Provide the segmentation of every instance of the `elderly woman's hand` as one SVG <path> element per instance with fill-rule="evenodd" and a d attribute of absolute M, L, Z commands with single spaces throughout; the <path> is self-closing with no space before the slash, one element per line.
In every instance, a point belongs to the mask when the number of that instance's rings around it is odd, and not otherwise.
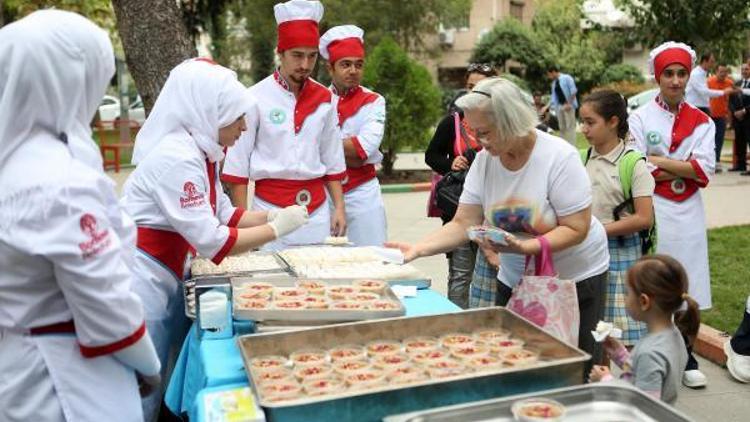
<path fill-rule="evenodd" d="M 400 250 L 404 256 L 404 263 L 407 263 L 419 257 L 419 254 L 416 245 L 411 244 L 403 242 L 385 242 L 384 246 L 388 248 L 392 248 Z"/>
<path fill-rule="evenodd" d="M 483 240 L 478 243 L 482 248 L 491 250 L 497 253 L 511 253 L 525 255 L 536 255 L 542 250 L 538 240 L 534 239 L 530 239 L 522 240 L 510 234 L 506 234 L 505 240 L 506 238 L 507 245 L 503 245 L 487 240 Z"/>

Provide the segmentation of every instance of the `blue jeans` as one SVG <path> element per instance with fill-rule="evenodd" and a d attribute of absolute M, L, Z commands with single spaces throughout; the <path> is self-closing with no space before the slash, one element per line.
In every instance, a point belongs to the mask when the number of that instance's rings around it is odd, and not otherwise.
<path fill-rule="evenodd" d="M 715 124 L 715 155 L 717 164 L 719 163 L 725 135 L 726 129 L 726 120 L 723 118 L 711 118 Z"/>

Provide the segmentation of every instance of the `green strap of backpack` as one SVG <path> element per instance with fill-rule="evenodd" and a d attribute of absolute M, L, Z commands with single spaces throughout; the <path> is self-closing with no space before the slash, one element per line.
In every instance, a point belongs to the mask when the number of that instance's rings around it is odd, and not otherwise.
<path fill-rule="evenodd" d="M 631 213 L 635 212 L 634 204 L 632 196 L 632 185 L 634 170 L 637 162 L 641 160 L 646 160 L 646 157 L 638 151 L 631 149 L 627 149 L 617 162 L 619 177 L 625 200 L 613 209 L 613 216 L 615 221 L 619 221 L 621 212 L 626 209 Z M 639 232 L 639 236 L 641 240 L 641 251 L 643 255 L 654 253 L 656 246 L 656 227 L 654 218 L 654 222 L 650 228 Z M 579 152 L 584 166 L 586 166 L 591 155 L 592 147 L 585 149 L 580 149 Z M 624 240 L 623 237 L 617 237 L 621 244 Z"/>

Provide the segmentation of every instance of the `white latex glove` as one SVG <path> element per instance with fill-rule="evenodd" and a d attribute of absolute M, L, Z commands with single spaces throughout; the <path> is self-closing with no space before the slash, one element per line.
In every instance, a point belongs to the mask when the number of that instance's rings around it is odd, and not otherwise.
<path fill-rule="evenodd" d="M 275 208 L 273 209 L 269 209 L 267 212 L 267 222 L 270 222 L 274 220 L 278 214 L 280 210 Z"/>
<path fill-rule="evenodd" d="M 295 230 L 306 223 L 307 223 L 309 216 L 306 208 L 298 205 L 293 205 L 277 211 L 273 221 L 268 223 L 274 231 L 277 239 Z"/>

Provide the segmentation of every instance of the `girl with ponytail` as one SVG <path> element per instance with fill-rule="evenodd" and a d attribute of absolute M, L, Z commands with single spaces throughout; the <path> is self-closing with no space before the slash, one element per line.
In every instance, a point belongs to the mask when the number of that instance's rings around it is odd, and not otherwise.
<path fill-rule="evenodd" d="M 649 255 L 641 258 L 627 273 L 627 285 L 626 308 L 631 317 L 646 324 L 648 332 L 637 344 L 631 354 L 619 340 L 609 337 L 605 340 L 604 347 L 609 356 L 623 371 L 621 378 L 629 381 L 649 394 L 671 404 L 675 402 L 682 374 L 687 361 L 686 342 L 691 345 L 697 334 L 700 323 L 700 313 L 698 304 L 688 293 L 688 277 L 682 265 L 672 257 L 664 255 Z M 591 381 L 604 381 L 612 379 L 609 368 L 602 366 L 594 366 L 590 376 Z"/>
<path fill-rule="evenodd" d="M 580 111 L 583 133 L 591 146 L 580 153 L 592 184 L 592 215 L 602 223 L 607 234 L 610 259 L 605 299 L 604 320 L 623 330 L 622 342 L 627 347 L 633 347 L 645 332 L 645 325 L 634 320 L 628 316 L 625 306 L 625 280 L 627 272 L 643 254 L 643 246 L 640 232 L 650 229 L 654 219 L 652 199 L 655 185 L 654 179 L 648 170 L 642 154 L 626 144 L 628 129 L 627 103 L 619 93 L 611 90 L 599 90 L 584 98 Z"/>

